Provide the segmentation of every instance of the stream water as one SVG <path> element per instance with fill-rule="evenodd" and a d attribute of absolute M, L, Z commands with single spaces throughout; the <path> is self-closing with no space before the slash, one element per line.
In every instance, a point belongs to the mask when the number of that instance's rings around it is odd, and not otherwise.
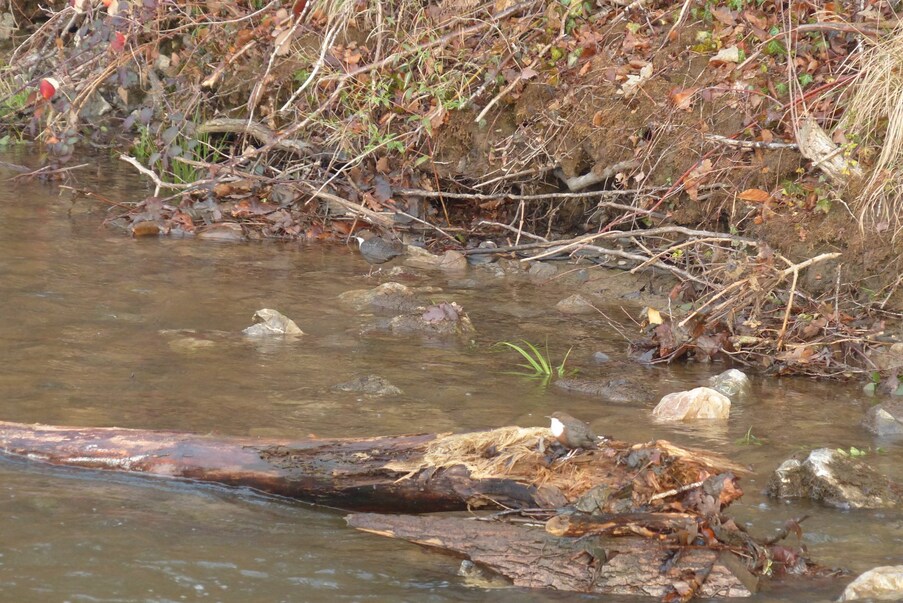
<path fill-rule="evenodd" d="M 648 369 L 625 361 L 625 340 L 601 317 L 568 317 L 555 312 L 554 303 L 569 294 L 565 287 L 491 278 L 476 271 L 464 275 L 424 274 L 417 284 L 439 287 L 466 309 L 478 331 L 472 344 L 360 333 L 371 318 L 336 303 L 341 291 L 373 286 L 364 261 L 347 247 L 268 243 L 233 244 L 194 240 L 134 239 L 101 226 L 107 209 L 90 201 L 71 202 L 53 186 L 27 182 L 0 189 L 0 420 L 67 425 L 166 429 L 217 434 L 284 436 L 357 436 L 547 424 L 544 416 L 559 408 L 593 422 L 599 431 L 628 441 L 659 437 L 719 452 L 753 467 L 755 475 L 743 481 L 745 497 L 729 509 L 756 534 L 771 535 L 789 518 L 807 515 L 804 539 L 815 561 L 856 571 L 902 562 L 903 522 L 896 511 L 840 511 L 809 504 L 774 502 L 762 494 L 769 472 L 794 452 L 821 446 L 883 450 L 867 460 L 900 480 L 900 442 L 875 440 L 857 424 L 869 402 L 857 385 L 754 378 L 753 395 L 735 404 L 728 424 L 720 427 L 655 425 L 649 416 L 658 396 L 641 404 L 612 404 L 563 392 L 508 373 L 517 357 L 489 349 L 498 340 L 545 341 L 556 359 L 572 346 L 571 361 L 585 377 L 615 374 L 645 381 L 660 393 L 694 387 L 726 366 L 691 365 Z M 570 594 L 472 588 L 456 575 L 459 560 L 412 545 L 346 529 L 340 512 L 227 488 L 46 466 L 0 456 L 0 601 L 484 601 L 578 601 Z M 295 320 L 307 334 L 297 342 L 263 345 L 240 336 L 256 309 L 274 307 Z M 81 174 L 79 186 L 96 187 L 112 199 L 135 200 L 148 193 L 128 172 L 106 166 L 96 174 Z M 370 372 L 381 375 L 404 391 L 398 398 L 372 399 L 330 389 L 336 384 Z M 838 585 L 821 590 L 779 590 L 756 596 L 756 601 L 821 601 L 837 595 Z M 176 330 L 195 330 L 213 343 L 203 348 L 185 345 Z M 623 318 L 628 302 L 612 298 L 607 314 Z M 611 355 L 613 362 L 597 366 L 590 358 L 596 350 Z M 737 444 L 750 428 L 763 445 Z"/>

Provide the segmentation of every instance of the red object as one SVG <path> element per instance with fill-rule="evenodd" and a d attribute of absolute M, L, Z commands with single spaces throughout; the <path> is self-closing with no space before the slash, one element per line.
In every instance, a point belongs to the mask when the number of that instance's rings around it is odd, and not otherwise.
<path fill-rule="evenodd" d="M 42 97 L 47 100 L 51 99 L 55 94 L 59 86 L 59 82 L 53 78 L 43 78 L 39 84 L 39 90 Z"/>
<path fill-rule="evenodd" d="M 111 43 L 111 49 L 115 52 L 120 52 L 124 49 L 125 45 L 126 39 L 125 35 L 120 32 L 116 32 Z"/>

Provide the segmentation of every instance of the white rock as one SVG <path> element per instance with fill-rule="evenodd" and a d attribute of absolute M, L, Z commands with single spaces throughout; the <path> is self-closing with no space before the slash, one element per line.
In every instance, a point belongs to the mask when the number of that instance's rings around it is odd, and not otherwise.
<path fill-rule="evenodd" d="M 903 599 L 903 566 L 881 566 L 869 570 L 862 574 L 846 587 L 838 601 L 850 601 L 867 599 L 872 600 L 895 601 Z"/>
<path fill-rule="evenodd" d="M 257 337 L 278 336 L 297 336 L 304 335 L 303 331 L 298 327 L 296 323 L 276 310 L 264 308 L 255 312 L 253 319 L 255 323 L 242 331 L 245 335 Z"/>
<path fill-rule="evenodd" d="M 668 421 L 680 421 L 698 419 L 728 419 L 732 401 L 722 393 L 706 387 L 700 387 L 692 390 L 672 393 L 664 396 L 653 411 L 653 415 L 659 420 Z"/>

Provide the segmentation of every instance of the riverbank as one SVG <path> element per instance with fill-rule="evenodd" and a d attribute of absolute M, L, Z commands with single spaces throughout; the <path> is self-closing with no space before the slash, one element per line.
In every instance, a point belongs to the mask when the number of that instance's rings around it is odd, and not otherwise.
<path fill-rule="evenodd" d="M 17 41 L 5 74 L 6 134 L 37 140 L 49 154 L 44 177 L 58 176 L 88 144 L 120 153 L 156 190 L 147 200 L 103 199 L 103 191 L 85 191 L 123 209 L 111 220 L 138 236 L 177 235 L 243 239 L 268 238 L 346 241 L 361 229 L 387 234 L 438 253 L 457 249 L 472 259 L 503 255 L 526 267 L 559 257 L 668 279 L 668 301 L 647 312 L 648 337 L 633 344 L 647 363 L 728 358 L 771 373 L 892 381 L 902 361 L 894 347 L 900 314 L 898 218 L 892 205 L 869 202 L 867 179 L 883 135 L 842 120 L 865 64 L 855 60 L 878 39 L 892 39 L 894 22 L 881 6 L 861 15 L 843 14 L 837 6 L 727 3 L 654 3 L 603 6 L 446 0 L 424 10 L 405 3 L 198 4 L 186 12 L 166 3 L 80 3 L 41 15 L 21 13 L 34 18 L 34 34 Z M 497 249 L 475 249 L 489 239 Z"/>

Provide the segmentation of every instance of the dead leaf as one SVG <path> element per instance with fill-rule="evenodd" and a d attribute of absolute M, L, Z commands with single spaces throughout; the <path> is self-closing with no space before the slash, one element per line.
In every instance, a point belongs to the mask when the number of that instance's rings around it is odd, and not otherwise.
<path fill-rule="evenodd" d="M 653 308 L 647 308 L 647 320 L 650 325 L 661 325 L 664 321 L 659 311 Z"/>
<path fill-rule="evenodd" d="M 694 103 L 696 92 L 698 91 L 698 87 L 694 87 L 690 88 L 673 88 L 669 94 L 669 99 L 674 106 L 676 108 L 680 110 L 690 110 Z"/>
<path fill-rule="evenodd" d="M 638 75 L 631 74 L 627 75 L 627 78 L 618 93 L 630 97 L 634 96 L 642 85 L 644 83 L 652 77 L 654 68 L 652 63 L 647 63 L 640 71 Z"/>
<path fill-rule="evenodd" d="M 737 196 L 741 200 L 759 203 L 764 203 L 771 199 L 771 194 L 761 189 L 746 189 Z"/>
<path fill-rule="evenodd" d="M 278 56 L 283 56 L 289 53 L 290 50 L 292 37 L 295 29 L 291 27 L 286 28 L 281 31 L 277 30 L 273 32 L 274 38 L 274 53 Z"/>
<path fill-rule="evenodd" d="M 740 60 L 739 48 L 735 45 L 729 47 L 723 48 L 715 55 L 709 59 L 709 65 L 718 66 L 730 63 L 737 64 Z"/>
<path fill-rule="evenodd" d="M 705 159 L 690 172 L 684 183 L 685 189 L 689 197 L 694 201 L 698 201 L 698 187 L 706 176 L 712 171 L 713 165 L 711 159 Z"/>

